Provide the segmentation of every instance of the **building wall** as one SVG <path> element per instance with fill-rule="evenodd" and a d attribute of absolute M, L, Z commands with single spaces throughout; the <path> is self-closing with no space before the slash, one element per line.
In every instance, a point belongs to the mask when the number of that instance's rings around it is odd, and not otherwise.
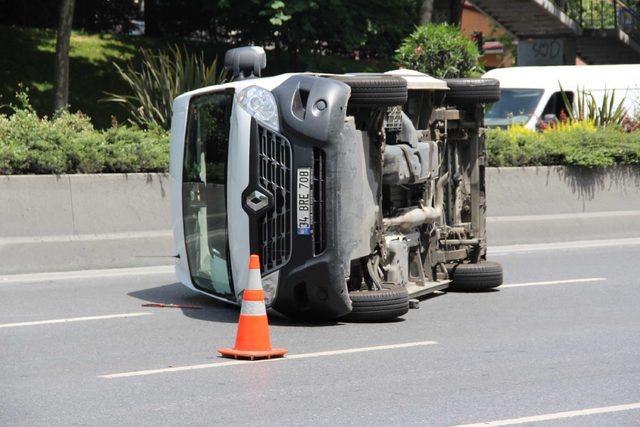
<path fill-rule="evenodd" d="M 502 40 L 507 36 L 507 32 L 468 2 L 465 3 L 462 15 L 461 26 L 463 32 L 470 36 L 474 32 L 478 31 L 483 32 L 484 42 Z M 487 69 L 509 66 L 515 65 L 515 59 L 508 50 L 505 53 L 504 46 L 502 52 L 493 54 L 493 50 L 489 50 L 480 58 Z"/>

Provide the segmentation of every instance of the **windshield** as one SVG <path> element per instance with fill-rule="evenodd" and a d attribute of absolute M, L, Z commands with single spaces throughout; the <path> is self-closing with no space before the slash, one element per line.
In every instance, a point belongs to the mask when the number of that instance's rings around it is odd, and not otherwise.
<path fill-rule="evenodd" d="M 501 89 L 501 97 L 498 102 L 491 104 L 487 104 L 485 112 L 485 126 L 490 127 L 506 127 L 512 125 L 522 125 L 526 124 L 534 113 L 543 93 L 543 89 Z"/>
<path fill-rule="evenodd" d="M 188 261 L 193 284 L 200 289 L 214 294 L 229 295 L 233 294 L 228 258 L 226 199 L 226 167 L 229 132 L 229 121 L 233 94 L 228 92 L 220 92 L 193 98 L 190 103 L 188 115 L 183 170 L 183 217 L 185 241 Z"/>

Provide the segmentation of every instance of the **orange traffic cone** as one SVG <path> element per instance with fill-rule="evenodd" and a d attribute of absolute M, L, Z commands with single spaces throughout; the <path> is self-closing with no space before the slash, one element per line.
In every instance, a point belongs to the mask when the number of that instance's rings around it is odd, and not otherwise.
<path fill-rule="evenodd" d="M 224 357 L 257 359 L 261 358 L 282 357 L 287 353 L 287 349 L 272 349 L 270 338 L 268 321 L 264 299 L 264 292 L 261 281 L 260 262 L 258 255 L 251 255 L 249 265 L 249 283 L 243 294 L 243 298 L 235 346 L 233 349 L 226 348 L 217 350 Z"/>

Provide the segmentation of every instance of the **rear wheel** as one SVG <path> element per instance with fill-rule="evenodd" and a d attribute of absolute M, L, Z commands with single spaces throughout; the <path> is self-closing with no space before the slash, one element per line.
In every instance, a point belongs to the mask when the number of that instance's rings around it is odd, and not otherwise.
<path fill-rule="evenodd" d="M 447 268 L 450 277 L 452 281 L 447 290 L 456 291 L 486 291 L 497 287 L 501 285 L 503 281 L 503 270 L 499 263 L 487 261 L 476 263 L 461 263 Z"/>
<path fill-rule="evenodd" d="M 407 313 L 409 309 L 409 298 L 406 288 L 397 286 L 391 286 L 378 290 L 365 290 L 353 291 L 349 293 L 353 308 L 351 313 L 344 317 L 344 320 L 355 321 L 382 321 L 394 319 Z"/>
<path fill-rule="evenodd" d="M 499 101 L 500 97 L 500 88 L 499 81 L 495 79 L 486 79 L 480 78 L 476 79 L 468 78 L 462 78 L 458 79 L 445 79 L 449 89 L 445 99 L 448 104 L 455 105 L 465 105 L 491 103 Z"/>

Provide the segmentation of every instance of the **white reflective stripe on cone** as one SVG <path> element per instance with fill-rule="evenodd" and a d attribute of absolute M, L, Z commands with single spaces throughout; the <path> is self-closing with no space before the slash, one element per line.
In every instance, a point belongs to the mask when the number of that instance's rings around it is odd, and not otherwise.
<path fill-rule="evenodd" d="M 262 285 L 261 274 L 259 269 L 249 269 L 248 285 L 246 289 L 255 290 L 261 290 L 263 289 Z"/>
<path fill-rule="evenodd" d="M 266 316 L 266 312 L 265 305 L 263 301 L 243 301 L 240 315 L 257 316 Z"/>

